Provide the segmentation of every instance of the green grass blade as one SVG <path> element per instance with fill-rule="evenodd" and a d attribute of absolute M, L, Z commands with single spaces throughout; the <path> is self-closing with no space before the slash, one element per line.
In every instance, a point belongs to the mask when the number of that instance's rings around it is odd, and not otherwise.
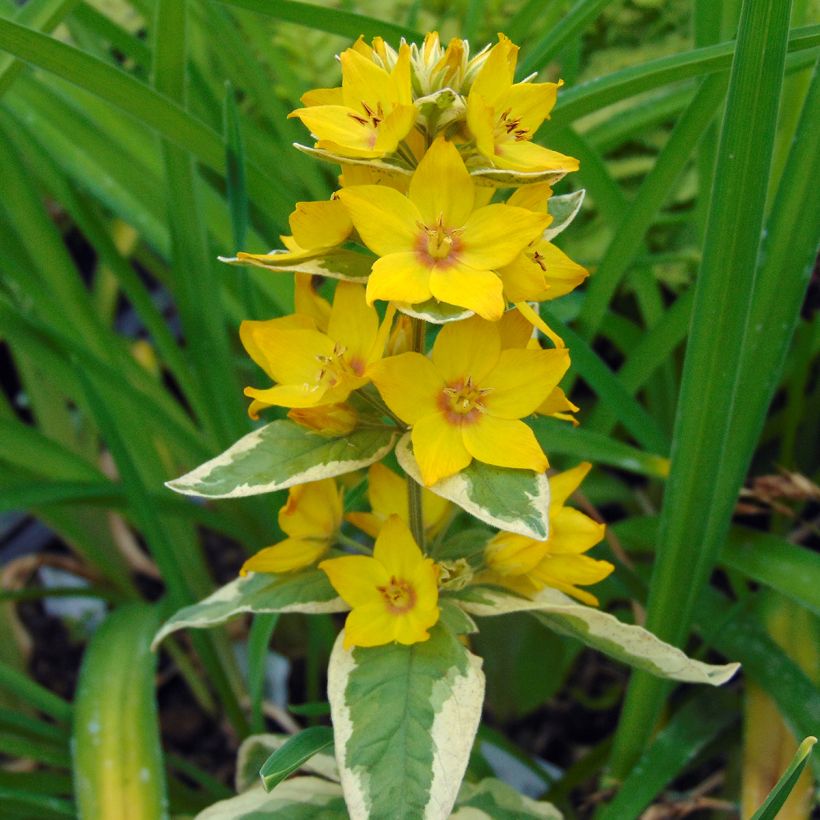
<path fill-rule="evenodd" d="M 270 791 L 283 780 L 296 771 L 316 754 L 333 745 L 333 728 L 325 726 L 315 726 L 306 729 L 290 738 L 265 761 L 259 772 L 265 791 Z"/>
<path fill-rule="evenodd" d="M 664 148 L 614 231 L 614 236 L 601 262 L 589 282 L 579 322 L 579 331 L 589 339 L 593 339 L 623 276 L 638 256 L 645 236 L 655 215 L 667 199 L 677 180 L 686 166 L 695 146 L 724 98 L 726 81 L 723 75 L 707 78 L 676 125 Z"/>
<path fill-rule="evenodd" d="M 44 687 L 34 681 L 29 677 L 4 663 L 0 662 L 0 688 L 8 691 L 38 710 L 64 724 L 71 720 L 72 708 L 70 704 Z"/>
<path fill-rule="evenodd" d="M 143 604 L 131 604 L 120 608 L 106 619 L 95 635 L 86 651 L 81 670 L 75 705 L 73 751 L 75 784 L 79 816 L 84 820 L 102 820 L 115 817 L 155 820 L 167 817 L 164 770 L 160 744 L 154 686 L 156 658 L 150 651 L 150 639 L 159 622 L 157 608 Z"/>
<path fill-rule="evenodd" d="M 526 56 L 516 72 L 520 80 L 542 68 L 560 52 L 561 48 L 578 35 L 595 20 L 612 0 L 578 0 L 572 8 L 563 15 L 557 25 L 550 27 L 544 36 L 536 43 L 528 45 Z"/>
<path fill-rule="evenodd" d="M 0 786 L 0 801 L 7 811 L 11 812 L 17 809 L 25 812 L 24 816 L 37 818 L 43 820 L 53 817 L 76 817 L 75 808 L 71 801 L 52 796 L 33 793 L 26 790 Z"/>
<path fill-rule="evenodd" d="M 750 820 L 776 820 L 779 812 L 795 785 L 812 754 L 813 748 L 817 742 L 817 737 L 809 736 L 803 740 L 790 764 L 764 802 L 754 814 Z"/>
<path fill-rule="evenodd" d="M 738 696 L 726 690 L 697 695 L 677 711 L 655 738 L 632 769 L 613 800 L 595 815 L 596 820 L 621 820 L 625 818 L 639 817 L 643 811 L 668 783 L 675 779 L 694 758 L 726 728 L 739 718 Z"/>
<path fill-rule="evenodd" d="M 123 71 L 117 69 L 66 44 L 6 20 L 0 19 L 0 46 L 14 55 L 101 97 L 147 125 L 175 144 L 192 152 L 198 159 L 221 175 L 225 173 L 225 159 L 222 139 L 218 133 L 186 112 L 184 108 Z M 249 178 L 249 191 L 252 199 L 283 225 L 290 210 L 290 202 L 279 190 L 275 180 L 254 163 Z"/>
<path fill-rule="evenodd" d="M 269 645 L 279 619 L 279 613 L 254 614 L 247 643 L 248 661 L 248 686 L 251 702 L 251 731 L 256 734 L 264 732 L 265 726 L 263 707 L 264 693 Z"/>
<path fill-rule="evenodd" d="M 732 65 L 732 57 L 735 51 L 735 41 L 730 41 L 654 60 L 614 72 L 561 93 L 551 116 L 549 128 L 556 129 L 623 99 L 675 82 L 697 76 L 726 70 Z M 792 31 L 788 41 L 789 52 L 808 51 L 807 60 L 814 63 L 814 55 L 809 51 L 820 45 L 820 25 L 800 27 Z"/>
<path fill-rule="evenodd" d="M 755 271 L 785 58 L 790 3 L 767 0 L 746 0 L 731 77 L 702 262 L 697 284 L 672 448 L 672 465 L 662 508 L 658 553 L 649 595 L 646 627 L 665 640 L 679 645 L 687 635 L 698 597 L 714 564 L 729 525 L 736 494 L 751 453 L 739 450 L 731 432 L 738 429 L 734 414 L 749 422 L 738 375 L 747 338 L 749 314 L 756 285 Z M 633 676 L 613 749 L 614 775 L 622 778 L 637 759 L 658 718 L 667 686 L 639 672 Z"/>
<path fill-rule="evenodd" d="M 360 35 L 370 38 L 378 36 L 398 41 L 402 37 L 411 42 L 421 42 L 422 36 L 419 32 L 391 22 L 343 10 L 288 0 L 277 0 L 274 4 L 264 0 L 219 0 L 225 4 L 257 12 L 280 20 L 305 26 L 313 29 L 343 36 L 354 40 Z"/>

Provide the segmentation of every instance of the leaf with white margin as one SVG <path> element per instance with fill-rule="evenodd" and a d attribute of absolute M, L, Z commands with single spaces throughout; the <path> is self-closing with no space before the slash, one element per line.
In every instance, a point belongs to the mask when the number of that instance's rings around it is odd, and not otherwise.
<path fill-rule="evenodd" d="M 281 748 L 292 736 L 281 734 L 258 734 L 249 736 L 241 744 L 237 753 L 235 784 L 236 792 L 242 792 L 257 785 L 260 781 L 259 770 L 272 753 Z M 319 752 L 301 765 L 300 770 L 308 774 L 319 776 L 331 781 L 340 782 L 338 767 L 332 752 Z"/>
<path fill-rule="evenodd" d="M 499 188 L 515 187 L 528 184 L 545 183 L 552 185 L 561 180 L 569 172 L 565 170 L 544 170 L 532 172 L 527 172 L 493 168 L 471 168 L 470 173 L 473 179 L 477 184 Z"/>
<path fill-rule="evenodd" d="M 197 814 L 195 820 L 317 820 L 347 820 L 348 816 L 341 788 L 338 784 L 313 777 L 296 777 L 283 782 L 271 793 L 265 792 L 261 785 L 252 788 L 235 797 L 220 801 Z"/>
<path fill-rule="evenodd" d="M 408 168 L 398 164 L 398 161 L 392 161 L 388 158 L 381 159 L 375 158 L 347 157 L 327 150 L 303 145 L 295 142 L 294 147 L 303 153 L 322 160 L 345 165 L 363 165 L 384 172 L 385 176 L 394 178 L 407 177 L 413 173 L 413 169 Z"/>
<path fill-rule="evenodd" d="M 352 820 L 407 820 L 421 818 L 436 820 L 448 817 L 459 791 L 481 715 L 485 684 L 480 659 L 472 654 L 441 624 L 432 627 L 429 640 L 408 646 L 393 643 L 383 646 L 345 650 L 341 633 L 332 652 L 328 669 L 328 692 L 335 735 L 336 755 L 347 805 Z"/>
<path fill-rule="evenodd" d="M 548 513 L 550 494 L 547 476 L 527 470 L 497 467 L 474 460 L 469 466 L 456 475 L 442 480 L 426 489 L 455 503 L 479 519 L 495 527 L 539 540 L 545 540 L 549 534 L 549 520 Z M 396 446 L 396 457 L 401 467 L 412 479 L 421 484 L 421 474 L 412 452 L 409 432 L 401 438 Z"/>
<path fill-rule="evenodd" d="M 288 420 L 276 420 L 246 435 L 220 455 L 206 462 L 185 475 L 166 483 L 167 487 L 179 493 L 210 498 L 240 497 L 271 492 L 304 483 L 348 473 L 378 461 L 392 449 L 395 435 L 391 430 L 368 428 L 358 429 L 343 437 L 334 438 L 320 435 Z"/>
<path fill-rule="evenodd" d="M 494 778 L 486 778 L 477 783 L 464 783 L 458 797 L 456 809 L 451 816 L 451 820 L 510 820 L 524 820 L 531 818 L 538 820 L 562 820 L 563 814 L 551 804 L 534 800 L 521 794 L 508 785 Z"/>
<path fill-rule="evenodd" d="M 276 272 L 292 272 L 310 274 L 356 283 L 367 283 L 375 257 L 342 248 L 333 248 L 314 255 L 306 255 L 298 260 L 279 258 L 292 253 L 286 250 L 273 250 L 264 255 L 244 255 L 233 257 L 218 257 L 220 261 L 232 265 L 256 267 Z"/>
<path fill-rule="evenodd" d="M 550 629 L 573 638 L 618 660 L 662 678 L 702 684 L 720 685 L 728 681 L 741 666 L 737 663 L 718 665 L 708 664 L 690 658 L 678 648 L 664 642 L 642 627 L 621 622 L 612 615 L 595 608 L 578 603 L 558 590 L 546 588 L 531 599 L 524 598 L 499 588 L 472 586 L 452 596 L 466 611 L 478 617 L 496 616 L 514 612 L 530 611 Z"/>
<path fill-rule="evenodd" d="M 465 319 L 474 315 L 473 311 L 431 299 L 421 303 L 413 304 L 395 303 L 399 311 L 409 316 L 436 324 L 444 324 Z"/>
<path fill-rule="evenodd" d="M 566 229 L 572 222 L 579 212 L 585 197 L 585 190 L 583 189 L 568 194 L 550 197 L 548 201 L 548 213 L 554 218 L 542 235 L 545 240 L 550 241 Z"/>
<path fill-rule="evenodd" d="M 337 594 L 331 585 L 325 573 L 315 568 L 310 568 L 303 571 L 278 575 L 266 573 L 250 573 L 244 577 L 239 577 L 220 588 L 203 600 L 179 610 L 164 624 L 153 639 L 152 648 L 156 648 L 163 639 L 173 632 L 186 628 L 206 628 L 218 625 L 241 613 L 332 613 L 348 611 L 349 607 Z"/>

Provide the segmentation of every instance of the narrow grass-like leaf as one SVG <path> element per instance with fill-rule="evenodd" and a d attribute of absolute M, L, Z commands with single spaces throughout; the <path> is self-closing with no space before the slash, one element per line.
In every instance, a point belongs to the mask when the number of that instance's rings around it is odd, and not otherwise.
<path fill-rule="evenodd" d="M 16 817 L 19 809 L 24 817 L 36 817 L 40 820 L 45 820 L 52 817 L 68 817 L 73 818 L 77 817 L 74 805 L 71 801 L 48 795 L 37 794 L 27 790 L 0 786 L 0 802 L 8 812 Z"/>
<path fill-rule="evenodd" d="M 70 721 L 72 713 L 72 708 L 70 704 L 33 680 L 23 673 L 4 663 L 0 662 L 0 688 L 12 693 L 38 710 L 62 723 Z"/>
<path fill-rule="evenodd" d="M 259 772 L 265 761 L 285 745 L 294 736 L 281 734 L 254 734 L 245 739 L 237 752 L 235 785 L 237 791 L 244 792 L 250 788 L 259 786 Z M 339 775 L 333 749 L 315 754 L 303 762 L 301 769 L 304 774 L 318 776 L 339 783 Z M 322 716 L 329 715 L 329 704 L 325 703 Z M 289 710 L 296 714 L 295 707 L 290 706 Z"/>
<path fill-rule="evenodd" d="M 266 678 L 268 669 L 267 662 L 269 655 L 269 645 L 279 619 L 279 613 L 256 614 L 252 621 L 247 643 L 248 671 L 248 687 L 251 703 L 251 731 L 257 733 L 264 731 L 265 724 L 263 708 L 263 702 Z"/>
<path fill-rule="evenodd" d="M 75 783 L 79 816 L 85 820 L 98 820 L 125 816 L 150 820 L 167 817 L 164 774 L 158 728 L 154 686 L 155 660 L 148 647 L 159 620 L 156 608 L 143 604 L 133 604 L 121 608 L 107 618 L 95 635 L 84 657 L 75 705 L 73 750 Z"/>
<path fill-rule="evenodd" d="M 795 785 L 807 763 L 812 753 L 813 748 L 817 742 L 817 737 L 809 736 L 802 741 L 792 761 L 762 805 L 752 816 L 751 820 L 776 820 L 779 812 Z"/>
<path fill-rule="evenodd" d="M 746 342 L 750 310 L 756 287 L 755 268 L 761 233 L 767 182 L 786 52 L 790 3 L 771 0 L 746 0 L 735 53 L 702 261 L 697 284 L 673 441 L 672 466 L 662 509 L 658 553 L 648 601 L 647 627 L 663 639 L 679 644 L 686 636 L 700 592 L 712 568 L 729 525 L 736 494 L 750 456 L 749 447 L 739 450 L 733 431 L 751 423 L 738 376 Z M 666 687 L 638 672 L 631 682 L 613 750 L 614 774 L 622 777 L 636 761 L 659 715 Z"/>
<path fill-rule="evenodd" d="M 246 9 L 270 16 L 280 20 L 302 25 L 313 29 L 343 36 L 355 40 L 360 34 L 369 39 L 377 36 L 398 39 L 403 37 L 410 42 L 420 42 L 423 36 L 418 32 L 391 22 L 344 10 L 319 6 L 292 0 L 278 0 L 274 3 L 270 3 L 265 0 L 218 0 L 228 5 Z"/>
<path fill-rule="evenodd" d="M 259 775 L 266 791 L 270 792 L 284 779 L 301 768 L 303 764 L 318 753 L 333 745 L 333 728 L 324 726 L 314 726 L 306 729 L 290 738 L 279 749 L 272 753 L 259 770 Z"/>
<path fill-rule="evenodd" d="M 654 798 L 669 783 L 676 778 L 693 759 L 726 728 L 738 719 L 738 700 L 735 693 L 719 691 L 697 696 L 687 703 L 674 714 L 667 725 L 661 730 L 633 768 L 612 801 L 595 815 L 596 820 L 617 820 L 628 817 L 638 817 Z"/>

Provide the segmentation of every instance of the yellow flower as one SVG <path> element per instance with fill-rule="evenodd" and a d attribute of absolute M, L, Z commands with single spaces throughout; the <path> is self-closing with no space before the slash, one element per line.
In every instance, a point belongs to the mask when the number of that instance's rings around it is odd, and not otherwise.
<path fill-rule="evenodd" d="M 549 219 L 547 215 L 503 204 L 491 204 L 476 208 L 476 187 L 454 145 L 439 137 L 424 156 L 411 179 L 408 197 L 388 188 L 366 185 L 343 189 L 337 194 L 348 209 L 354 225 L 365 244 L 380 257 L 373 265 L 367 288 L 368 303 L 380 298 L 410 305 L 423 302 L 433 297 L 439 301 L 469 309 L 487 319 L 499 319 L 505 308 L 501 281 L 495 271 L 511 262 L 532 241 L 540 236 Z"/>
<path fill-rule="evenodd" d="M 569 355 L 566 349 L 555 350 L 502 348 L 500 331 L 496 324 L 473 318 L 444 325 L 434 343 L 430 359 L 413 351 L 385 359 L 372 367 L 371 378 L 391 410 L 412 427 L 413 451 L 425 485 L 429 486 L 464 469 L 473 459 L 499 466 L 544 471 L 549 464 L 531 429 L 520 419 L 533 413 L 557 384 L 569 366 Z"/>
<path fill-rule="evenodd" d="M 409 47 L 405 44 L 401 48 L 394 66 L 389 72 L 361 54 L 357 48 L 349 48 L 340 55 L 342 70 L 342 86 L 338 89 L 318 89 L 303 96 L 302 101 L 307 107 L 295 110 L 288 116 L 299 118 L 317 139 L 316 147 L 350 157 L 374 158 L 393 153 L 415 123 L 416 109 L 412 102 Z"/>
<path fill-rule="evenodd" d="M 341 526 L 343 509 L 341 492 L 333 479 L 319 480 L 290 488 L 287 503 L 279 510 L 278 519 L 280 527 L 289 537 L 273 546 L 264 549 L 246 561 L 239 574 L 244 575 L 248 572 L 283 573 L 303 568 L 316 562 L 330 547 L 336 534 Z"/>
<path fill-rule="evenodd" d="M 499 42 L 491 50 L 472 84 L 467 102 L 467 123 L 478 150 L 494 167 L 522 171 L 554 170 L 568 172 L 578 170 L 579 164 L 577 160 L 530 142 L 533 136 L 553 108 L 560 83 L 540 83 L 524 82 L 513 84 L 518 48 L 505 35 L 499 34 Z"/>
<path fill-rule="evenodd" d="M 588 274 L 586 269 L 572 260 L 552 243 L 540 236 L 534 240 L 509 264 L 498 271 L 504 285 L 504 292 L 507 299 L 512 302 L 532 300 L 539 301 L 555 299 L 568 293 L 584 281 Z M 525 208 L 537 213 L 546 213 L 548 200 L 552 192 L 548 185 L 536 184 L 519 188 L 508 200 L 509 205 Z"/>
<path fill-rule="evenodd" d="M 593 559 L 582 554 L 603 539 L 605 527 L 577 510 L 565 506 L 566 501 L 581 483 L 591 467 L 590 463 L 583 463 L 574 468 L 550 477 L 551 498 L 549 512 L 550 535 L 546 541 L 539 541 L 514 533 L 500 532 L 490 540 L 485 549 L 485 559 L 488 571 L 477 577 L 477 581 L 501 584 L 529 597 L 545 587 L 555 588 L 588 604 L 597 605 L 598 601 L 594 596 L 576 586 L 594 584 L 605 578 L 615 569 L 610 562 Z"/>
<path fill-rule="evenodd" d="M 240 327 L 240 338 L 250 356 L 277 384 L 267 389 L 245 388 L 244 394 L 254 399 L 248 411 L 252 418 L 258 417 L 259 410 L 270 406 L 307 407 L 344 402 L 352 391 L 370 382 L 368 368 L 381 357 L 394 313 L 390 308 L 380 327 L 377 311 L 366 305 L 363 286 L 340 281 L 336 288 L 326 334 L 319 331 L 313 319 L 299 314 L 267 321 L 244 321 Z"/>
<path fill-rule="evenodd" d="M 368 473 L 368 494 L 371 512 L 351 512 L 346 515 L 347 520 L 372 537 L 376 537 L 384 522 L 392 515 L 398 515 L 404 522 L 409 522 L 407 481 L 382 464 L 378 463 L 370 467 Z M 422 493 L 423 519 L 426 533 L 433 535 L 438 531 L 447 519 L 451 506 L 448 501 L 423 488 Z"/>
<path fill-rule="evenodd" d="M 323 561 L 319 566 L 328 576 L 333 587 L 353 609 L 346 618 L 344 648 L 356 646 L 367 647 L 396 642 L 407 645 L 427 640 L 429 635 L 428 629 L 438 621 L 440 613 L 438 608 L 437 567 L 431 559 L 425 557 L 415 542 L 406 524 L 397 516 L 391 516 L 381 530 L 375 544 L 373 556 L 346 556 Z"/>

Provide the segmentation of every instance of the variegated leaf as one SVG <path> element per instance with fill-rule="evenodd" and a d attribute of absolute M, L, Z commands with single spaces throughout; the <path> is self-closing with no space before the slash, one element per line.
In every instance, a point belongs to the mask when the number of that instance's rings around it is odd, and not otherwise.
<path fill-rule="evenodd" d="M 542 623 L 557 632 L 574 638 L 621 661 L 660 677 L 694 683 L 721 685 L 730 679 L 740 667 L 738 663 L 715 665 L 704 663 L 690 658 L 678 648 L 664 642 L 642 627 L 623 623 L 613 616 L 596 608 L 580 604 L 557 590 L 546 588 L 532 599 L 523 598 L 499 588 L 472 586 L 453 596 L 468 613 L 481 617 L 494 616 L 514 612 L 529 611 L 535 614 Z"/>
<path fill-rule="evenodd" d="M 343 649 L 343 632 L 332 651 L 328 672 L 328 692 L 335 735 L 336 754 L 347 804 L 352 820 L 391 820 L 440 820 L 449 816 L 461 783 L 480 718 L 485 689 L 480 659 L 473 655 L 440 623 L 431 630 L 429 640 L 409 646 L 393 644 L 378 647 Z"/>
<path fill-rule="evenodd" d="M 546 474 L 536 474 L 531 471 L 497 467 L 474 461 L 468 467 L 456 475 L 443 480 L 428 488 L 433 493 L 452 501 L 479 519 L 495 527 L 537 539 L 547 539 L 549 532 L 548 508 L 549 504 L 549 486 Z M 417 463 L 412 453 L 410 434 L 405 434 L 396 445 L 396 455 L 400 465 L 411 478 L 421 483 L 421 477 Z"/>
<path fill-rule="evenodd" d="M 349 607 L 339 598 L 323 571 L 313 568 L 302 571 L 280 575 L 261 573 L 251 573 L 244 577 L 239 577 L 217 590 L 202 601 L 179 610 L 160 629 L 153 640 L 152 647 L 156 648 L 167 635 L 184 628 L 206 628 L 220 624 L 237 615 L 244 613 L 330 613 L 347 611 Z"/>
<path fill-rule="evenodd" d="M 548 212 L 554 218 L 544 233 L 544 239 L 550 241 L 568 227 L 575 218 L 580 210 L 585 196 L 585 190 L 582 189 L 565 195 L 553 196 L 548 201 Z"/>
<path fill-rule="evenodd" d="M 274 250 L 265 255 L 244 254 L 234 257 L 219 257 L 220 261 L 232 265 L 257 267 L 276 272 L 293 272 L 311 274 L 351 282 L 366 283 L 374 260 L 373 256 L 341 248 L 333 248 L 323 252 L 293 260 L 291 251 L 281 250 Z"/>
<path fill-rule="evenodd" d="M 291 735 L 273 734 L 250 735 L 240 745 L 237 755 L 235 785 L 237 792 L 242 792 L 260 783 L 260 769 L 267 759 L 290 739 Z M 301 766 L 300 771 L 338 782 L 340 778 L 334 755 L 329 751 L 315 754 Z"/>
<path fill-rule="evenodd" d="M 452 820 L 518 820 L 525 820 L 529 818 L 539 820 L 562 820 L 562 813 L 551 804 L 534 800 L 523 795 L 501 781 L 493 778 L 488 778 L 476 783 L 464 783 L 458 797 L 455 810 L 451 816 Z"/>
<path fill-rule="evenodd" d="M 266 493 L 304 483 L 347 473 L 378 461 L 392 449 L 395 434 L 388 430 L 368 428 L 356 430 L 344 437 L 332 438 L 317 434 L 288 420 L 276 420 L 246 435 L 224 452 L 181 477 L 166 483 L 169 488 L 183 494 L 212 498 L 238 497 Z"/>
<path fill-rule="evenodd" d="M 352 157 L 343 156 L 324 149 L 294 143 L 294 147 L 303 153 L 322 160 L 343 165 L 362 165 L 382 171 L 387 177 L 408 177 L 412 174 L 413 170 L 388 159 Z"/>
<path fill-rule="evenodd" d="M 338 784 L 313 777 L 296 777 L 283 782 L 271 793 L 265 792 L 261 785 L 250 789 L 235 797 L 220 801 L 196 815 L 195 820 L 318 820 L 347 820 L 348 816 L 341 788 Z"/>
<path fill-rule="evenodd" d="M 411 305 L 402 303 L 396 305 L 399 311 L 409 316 L 436 324 L 444 324 L 465 319 L 474 315 L 473 311 L 431 299 L 425 302 Z"/>

